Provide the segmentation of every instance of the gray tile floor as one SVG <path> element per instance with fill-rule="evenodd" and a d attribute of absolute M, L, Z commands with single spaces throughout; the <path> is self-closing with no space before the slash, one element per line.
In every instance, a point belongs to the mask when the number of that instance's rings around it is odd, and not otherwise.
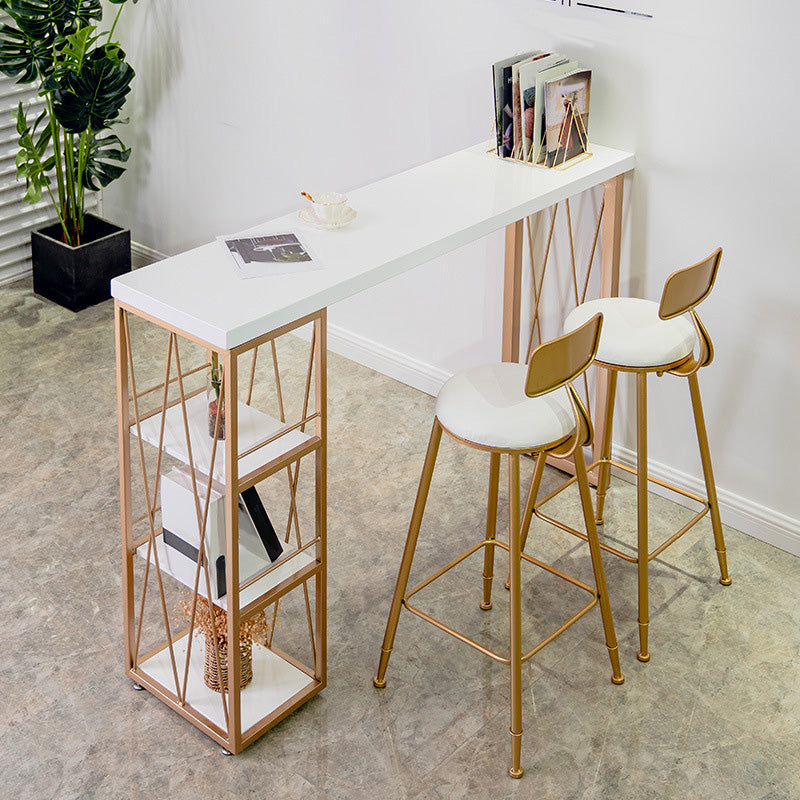
<path fill-rule="evenodd" d="M 431 420 L 433 399 L 334 355 L 330 357 L 329 608 L 329 686 L 238 757 L 224 757 L 217 746 L 147 693 L 134 692 L 123 672 L 112 307 L 109 302 L 76 315 L 34 297 L 25 281 L 0 289 L 0 373 L 6 377 L 0 399 L 0 564 L 4 584 L 0 646 L 0 796 L 25 800 L 81 798 L 454 798 L 536 797 L 545 800 L 620 800 L 726 798 L 769 800 L 800 798 L 800 652 L 800 560 L 731 529 L 726 529 L 733 586 L 721 588 L 706 520 L 652 565 L 651 663 L 636 661 L 635 568 L 616 559 L 605 560 L 626 682 L 613 687 L 597 612 L 591 613 L 524 667 L 523 779 L 506 777 L 509 747 L 507 670 L 408 614 L 402 617 L 385 690 L 377 691 L 371 682 Z M 421 537 L 418 574 L 482 535 L 487 457 L 445 440 Z M 465 566 L 472 579 L 438 584 L 425 600 L 488 641 L 503 639 L 505 591 L 497 587 L 493 612 L 479 611 L 479 565 Z M 533 529 L 528 550 L 580 575 L 588 576 L 583 544 L 540 525 Z M 535 573 L 524 590 L 526 618 L 553 619 L 572 595 Z M 616 481 L 609 503 L 605 533 L 624 538 L 634 519 L 631 488 Z M 652 519 L 656 531 L 685 518 L 686 510 L 654 497 Z M 574 501 L 565 494 L 558 513 L 574 515 Z M 290 339 L 281 355 L 291 363 L 295 346 Z"/>

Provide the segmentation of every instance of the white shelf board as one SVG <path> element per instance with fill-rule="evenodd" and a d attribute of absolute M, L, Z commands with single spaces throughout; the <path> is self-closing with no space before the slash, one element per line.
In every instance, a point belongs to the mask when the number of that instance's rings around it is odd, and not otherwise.
<path fill-rule="evenodd" d="M 192 453 L 195 469 L 205 475 L 209 474 L 213 441 L 208 432 L 208 407 L 205 394 L 201 393 L 188 399 L 186 405 Z M 281 429 L 285 424 L 253 407 L 240 402 L 238 406 L 238 451 L 244 452 L 268 439 Z M 239 460 L 239 475 L 245 475 L 282 456 L 292 449 L 308 441 L 311 437 L 297 429 L 289 432 L 267 445 Z M 181 404 L 167 408 L 163 446 L 169 454 L 188 465 L 189 461 Z M 141 438 L 152 445 L 158 446 L 162 414 L 160 413 L 144 420 L 141 424 Z M 225 484 L 225 439 L 219 439 L 217 446 L 213 468 L 213 478 L 221 483 Z M 135 423 L 131 432 L 138 433 Z"/>
<path fill-rule="evenodd" d="M 302 569 L 315 563 L 316 559 L 311 548 L 300 553 L 295 549 L 286 547 L 283 554 L 274 569 L 240 591 L 240 608 L 245 607 Z M 160 570 L 191 589 L 194 587 L 196 563 L 182 555 L 162 541 L 164 537 L 160 534 L 155 538 Z M 205 579 L 201 571 L 198 590 L 201 596 L 207 599 Z M 228 611 L 227 594 L 221 598 L 212 600 L 215 605 Z M 147 559 L 148 546 L 146 542 L 137 548 L 138 556 Z M 240 548 L 240 559 L 253 558 L 245 549 Z M 155 555 L 150 551 L 150 562 L 155 566 Z"/>
<path fill-rule="evenodd" d="M 314 679 L 266 648 L 254 643 L 253 648 L 253 681 L 241 691 L 241 728 L 243 733 L 300 692 L 314 683 Z M 205 649 L 204 636 L 197 636 L 193 641 L 190 662 L 186 698 L 187 704 L 225 731 L 226 727 L 221 694 L 209 689 L 203 681 Z M 169 651 L 166 647 L 139 665 L 139 670 L 169 690 L 174 691 L 175 685 Z M 187 635 L 174 642 L 173 646 L 178 666 L 179 679 L 182 678 L 187 649 Z"/>
<path fill-rule="evenodd" d="M 216 241 L 120 276 L 111 281 L 111 294 L 126 305 L 200 339 L 217 348 L 230 349 L 326 307 L 574 195 L 634 169 L 635 155 L 592 143 L 592 157 L 563 170 L 549 170 L 486 155 L 486 142 L 419 166 L 402 173 L 346 193 L 349 205 L 359 213 L 355 222 L 337 231 L 315 230 L 303 224 L 295 212 L 245 231 L 243 236 L 294 232 L 307 247 L 321 268 L 287 274 L 246 279 L 240 279 L 224 242 Z"/>

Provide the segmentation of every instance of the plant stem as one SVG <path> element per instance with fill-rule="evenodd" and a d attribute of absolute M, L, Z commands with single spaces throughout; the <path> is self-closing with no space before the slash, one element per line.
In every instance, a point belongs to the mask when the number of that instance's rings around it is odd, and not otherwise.
<path fill-rule="evenodd" d="M 62 160 L 60 136 L 60 128 L 53 113 L 52 98 L 49 92 L 45 98 L 53 146 L 58 194 L 58 204 L 55 200 L 48 186 L 48 191 L 65 235 L 67 244 L 73 244 L 66 224 L 66 205 L 64 172 Z"/>
<path fill-rule="evenodd" d="M 77 193 L 76 208 L 78 212 L 79 225 L 80 229 L 79 233 L 82 238 L 84 231 L 85 209 L 84 205 L 85 189 L 83 175 L 88 155 L 91 135 L 89 129 L 80 135 L 79 144 L 77 182 Z"/>
<path fill-rule="evenodd" d="M 74 135 L 70 133 L 65 133 L 64 151 L 66 171 L 67 195 L 67 203 L 66 216 L 68 221 L 68 225 L 75 235 L 75 239 L 74 246 L 80 244 L 77 214 L 77 199 L 75 181 Z"/>
<path fill-rule="evenodd" d="M 112 39 L 112 36 L 125 4 L 126 3 L 121 3 L 118 8 L 114 21 L 111 28 L 109 32 L 107 43 L 111 43 Z"/>

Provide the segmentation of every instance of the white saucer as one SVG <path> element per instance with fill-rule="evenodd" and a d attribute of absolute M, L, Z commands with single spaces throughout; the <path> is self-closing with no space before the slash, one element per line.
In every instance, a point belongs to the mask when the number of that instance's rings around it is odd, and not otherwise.
<path fill-rule="evenodd" d="M 345 208 L 342 219 L 337 222 L 331 224 L 323 223 L 317 216 L 312 207 L 305 207 L 299 211 L 299 218 L 305 223 L 313 227 L 324 230 L 333 230 L 341 228 L 351 223 L 357 217 L 357 212 L 353 209 L 349 207 Z"/>

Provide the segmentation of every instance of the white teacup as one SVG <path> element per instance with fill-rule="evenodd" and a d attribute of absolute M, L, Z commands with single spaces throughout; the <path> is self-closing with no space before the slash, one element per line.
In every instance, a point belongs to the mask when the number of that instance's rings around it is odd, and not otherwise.
<path fill-rule="evenodd" d="M 342 220 L 345 214 L 347 207 L 346 203 L 347 197 L 343 194 L 336 192 L 323 192 L 311 196 L 313 210 L 320 222 L 326 225 L 332 225 L 336 224 Z"/>

